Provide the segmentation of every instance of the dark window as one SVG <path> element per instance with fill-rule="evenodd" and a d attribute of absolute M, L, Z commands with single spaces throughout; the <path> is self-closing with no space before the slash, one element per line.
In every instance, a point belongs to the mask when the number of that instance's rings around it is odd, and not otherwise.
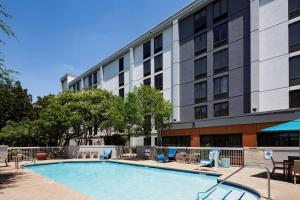
<path fill-rule="evenodd" d="M 119 89 L 119 95 L 123 100 L 124 98 L 124 88 L 120 88 L 122 89 Z"/>
<path fill-rule="evenodd" d="M 92 85 L 92 75 L 88 76 L 88 86 L 91 87 Z"/>
<path fill-rule="evenodd" d="M 163 67 L 163 54 L 160 54 L 154 57 L 154 66 L 155 72 L 161 71 Z"/>
<path fill-rule="evenodd" d="M 163 88 L 163 74 L 162 73 L 157 75 L 156 74 L 154 83 L 155 85 L 155 89 L 160 90 L 164 89 Z"/>
<path fill-rule="evenodd" d="M 119 59 L 119 72 L 123 71 L 124 69 L 124 58 L 123 57 Z"/>
<path fill-rule="evenodd" d="M 227 102 L 222 102 L 224 103 L 220 103 L 214 104 L 214 117 L 228 116 L 229 114 L 229 103 Z"/>
<path fill-rule="evenodd" d="M 149 57 L 150 57 L 151 53 L 151 44 L 149 40 L 148 42 L 144 43 L 143 46 L 143 58 L 145 59 Z"/>
<path fill-rule="evenodd" d="M 214 74 L 222 73 L 223 72 L 228 71 L 228 49 L 224 49 L 226 50 L 217 51 L 219 52 L 214 53 L 214 61 L 213 59 L 214 65 Z"/>
<path fill-rule="evenodd" d="M 201 10 L 194 14 L 194 31 L 195 33 L 206 27 L 206 8 L 202 10 Z"/>
<path fill-rule="evenodd" d="M 201 135 L 200 138 L 201 146 L 204 147 L 242 147 L 242 134 L 221 134 L 219 135 Z"/>
<path fill-rule="evenodd" d="M 124 73 L 120 73 L 119 76 L 119 86 L 123 86 L 124 84 Z"/>
<path fill-rule="evenodd" d="M 203 58 L 196 60 L 195 59 L 194 66 L 195 66 L 194 69 L 195 77 L 196 81 L 198 79 L 205 78 L 207 75 L 207 60 L 205 56 L 204 58 Z"/>
<path fill-rule="evenodd" d="M 76 90 L 79 91 L 80 89 L 80 82 L 77 82 L 76 85 Z M 74 84 L 74 86 L 75 86 L 75 85 Z"/>
<path fill-rule="evenodd" d="M 145 136 L 144 139 L 144 146 L 150 146 L 151 144 L 151 137 L 149 137 Z"/>
<path fill-rule="evenodd" d="M 262 133 L 257 133 L 257 142 L 258 146 L 265 147 L 290 147 L 294 146 L 295 147 L 299 147 L 299 137 L 298 133 L 288 132 L 276 132 L 270 133 L 260 132 Z"/>
<path fill-rule="evenodd" d="M 97 72 L 96 71 L 93 75 L 93 84 L 97 84 L 98 82 Z"/>
<path fill-rule="evenodd" d="M 206 33 L 203 33 L 199 35 L 194 38 L 194 47 L 195 55 L 199 55 L 205 52 L 206 52 L 207 44 L 207 40 Z"/>
<path fill-rule="evenodd" d="M 296 108 L 300 107 L 300 90 L 293 90 L 292 92 L 291 90 L 289 94 L 290 98 L 290 108 Z"/>
<path fill-rule="evenodd" d="M 289 0 L 289 19 L 290 19 L 300 16 L 300 1 L 298 0 Z"/>
<path fill-rule="evenodd" d="M 228 98 L 229 87 L 228 76 L 221 76 L 223 77 L 215 78 L 214 81 L 214 98 L 215 100 L 218 99 Z"/>
<path fill-rule="evenodd" d="M 143 63 L 144 77 L 150 75 L 151 73 L 151 60 L 148 60 Z"/>
<path fill-rule="evenodd" d="M 163 48 L 163 35 L 161 34 L 157 36 L 154 38 L 154 53 L 156 53 L 160 52 Z"/>
<path fill-rule="evenodd" d="M 191 146 L 191 137 L 189 136 L 165 136 L 161 138 L 163 139 L 162 140 L 163 146 L 176 146 L 187 147 Z"/>
<path fill-rule="evenodd" d="M 196 83 L 194 86 L 194 88 L 195 102 L 196 104 L 204 102 L 207 100 L 207 83 L 205 82 L 199 82 L 201 83 Z"/>
<path fill-rule="evenodd" d="M 195 119 L 200 119 L 207 118 L 207 107 L 206 105 L 204 106 L 195 107 L 194 113 L 195 115 L 194 114 Z"/>
<path fill-rule="evenodd" d="M 143 85 L 150 86 L 151 86 L 151 78 L 146 78 L 148 79 L 144 79 L 143 83 L 145 84 Z"/>
<path fill-rule="evenodd" d="M 224 23 L 215 27 L 214 26 L 213 32 L 214 30 L 214 45 L 215 49 L 217 47 L 223 46 L 221 45 L 227 44 L 228 40 L 228 26 L 227 22 L 225 23 Z"/>
<path fill-rule="evenodd" d="M 289 51 L 290 53 L 293 52 L 300 50 L 300 22 L 298 22 L 291 24 L 289 27 Z"/>
<path fill-rule="evenodd" d="M 290 86 L 300 85 L 300 56 L 297 56 L 290 58 L 289 68 L 289 72 L 290 78 L 289 76 L 290 82 Z"/>
<path fill-rule="evenodd" d="M 228 7 L 227 0 L 218 0 L 213 3 L 213 11 L 214 21 L 217 21 L 225 17 L 227 17 L 227 9 Z"/>

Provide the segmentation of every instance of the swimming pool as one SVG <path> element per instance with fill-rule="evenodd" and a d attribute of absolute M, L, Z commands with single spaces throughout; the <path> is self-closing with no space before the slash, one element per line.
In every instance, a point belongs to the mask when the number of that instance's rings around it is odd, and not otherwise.
<path fill-rule="evenodd" d="M 29 170 L 47 177 L 57 182 L 82 193 L 94 199 L 109 200 L 189 200 L 193 200 L 197 199 L 197 193 L 208 189 L 212 186 L 217 183 L 217 177 L 209 175 L 192 173 L 154 168 L 108 162 L 76 162 L 72 163 L 61 163 L 41 165 L 27 166 Z M 227 199 L 235 199 L 229 196 L 236 193 L 236 197 L 244 191 L 240 189 L 225 185 L 221 185 L 217 193 L 210 196 L 217 195 L 224 197 L 225 192 L 232 191 Z M 243 199 L 258 199 L 253 193 L 246 192 Z M 215 200 L 217 197 L 211 198 Z"/>

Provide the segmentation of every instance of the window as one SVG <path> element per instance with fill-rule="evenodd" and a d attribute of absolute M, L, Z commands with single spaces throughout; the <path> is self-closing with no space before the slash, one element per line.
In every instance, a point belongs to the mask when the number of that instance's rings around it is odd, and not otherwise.
<path fill-rule="evenodd" d="M 222 102 L 224 103 L 220 103 L 214 104 L 214 117 L 228 116 L 229 114 L 229 103 L 227 102 Z"/>
<path fill-rule="evenodd" d="M 123 100 L 124 98 L 124 88 L 120 88 L 122 89 L 119 89 L 119 95 Z"/>
<path fill-rule="evenodd" d="M 80 89 L 80 82 L 77 82 L 76 85 L 76 90 L 79 91 Z M 75 85 L 74 84 L 74 86 L 75 86 Z"/>
<path fill-rule="evenodd" d="M 92 85 L 92 75 L 89 75 L 88 78 L 88 86 L 91 87 Z"/>
<path fill-rule="evenodd" d="M 227 6 L 228 8 L 227 0 L 218 0 L 213 3 L 213 13 L 214 21 L 217 21 L 225 17 L 227 17 Z"/>
<path fill-rule="evenodd" d="M 300 107 L 300 90 L 293 90 L 292 92 L 291 90 L 289 94 L 290 98 L 290 108 L 296 108 Z"/>
<path fill-rule="evenodd" d="M 119 76 L 119 86 L 123 86 L 124 84 L 124 73 L 120 73 Z"/>
<path fill-rule="evenodd" d="M 150 86 L 151 86 L 151 78 L 146 78 L 148 79 L 144 79 L 143 83 L 145 84 L 143 85 Z"/>
<path fill-rule="evenodd" d="M 300 16 L 300 1 L 298 0 L 289 0 L 289 19 L 290 19 Z"/>
<path fill-rule="evenodd" d="M 195 59 L 194 66 L 195 76 L 195 80 L 199 79 L 204 78 L 207 76 L 207 60 L 205 56 L 204 58 L 203 58 L 196 60 Z"/>
<path fill-rule="evenodd" d="M 228 98 L 229 85 L 228 80 L 228 76 L 221 76 L 223 77 L 215 78 L 214 81 L 214 98 L 215 100 L 218 99 Z"/>
<path fill-rule="evenodd" d="M 93 84 L 97 84 L 98 82 L 97 73 L 96 71 L 93 75 Z"/>
<path fill-rule="evenodd" d="M 154 57 L 154 66 L 155 72 L 161 71 L 163 67 L 163 54 L 160 54 Z"/>
<path fill-rule="evenodd" d="M 162 73 L 157 75 L 156 74 L 154 83 L 155 85 L 155 89 L 160 90 L 164 89 L 163 88 L 163 74 Z"/>
<path fill-rule="evenodd" d="M 165 136 L 161 138 L 163 139 L 162 140 L 163 146 L 176 146 L 187 147 L 191 146 L 191 137 L 189 136 Z"/>
<path fill-rule="evenodd" d="M 124 69 L 124 58 L 123 57 L 119 59 L 119 72 L 123 71 Z"/>
<path fill-rule="evenodd" d="M 150 75 L 151 73 L 151 60 L 148 60 L 143 63 L 144 77 Z"/>
<path fill-rule="evenodd" d="M 206 52 L 207 44 L 207 42 L 206 33 L 203 33 L 199 35 L 194 38 L 194 47 L 195 55 L 199 55 L 205 52 Z"/>
<path fill-rule="evenodd" d="M 205 102 L 207 99 L 207 83 L 205 82 L 199 82 L 201 83 L 196 83 L 194 86 L 194 92 L 195 100 L 195 104 L 202 103 L 200 102 Z"/>
<path fill-rule="evenodd" d="M 195 33 L 206 27 L 206 8 L 202 10 L 201 10 L 194 14 L 194 31 Z"/>
<path fill-rule="evenodd" d="M 143 46 L 143 58 L 145 59 L 149 57 L 150 57 L 151 53 L 151 44 L 149 40 L 148 42 L 144 43 Z"/>
<path fill-rule="evenodd" d="M 298 22 L 291 24 L 289 27 L 289 51 L 290 53 L 300 50 L 300 22 Z"/>
<path fill-rule="evenodd" d="M 194 115 L 195 119 L 200 119 L 207 118 L 207 107 L 206 105 L 204 106 L 195 107 L 195 108 L 194 112 L 195 116 Z"/>
<path fill-rule="evenodd" d="M 223 46 L 221 45 L 227 44 L 228 38 L 228 26 L 227 22 L 225 23 L 224 23 L 215 27 L 214 26 L 213 32 L 214 30 L 214 45 L 215 49 L 217 47 Z"/>
<path fill-rule="evenodd" d="M 297 132 L 276 132 L 270 133 L 272 132 L 268 133 L 257 133 L 257 142 L 258 146 L 267 147 L 294 147 L 299 147 L 299 136 Z"/>
<path fill-rule="evenodd" d="M 202 135 L 200 136 L 200 140 L 201 146 L 206 147 L 204 146 L 215 147 L 242 147 L 242 134 L 220 134 L 216 135 Z"/>
<path fill-rule="evenodd" d="M 163 48 L 163 38 L 162 34 L 159 35 L 154 38 L 154 53 L 156 53 L 160 52 Z"/>
<path fill-rule="evenodd" d="M 290 86 L 300 85 L 300 56 L 297 56 L 290 58 L 289 69 L 290 78 L 289 76 L 290 82 Z"/>
<path fill-rule="evenodd" d="M 145 136 L 144 139 L 144 146 L 151 146 L 151 137 L 147 136 Z"/>
<path fill-rule="evenodd" d="M 214 61 L 213 59 L 214 65 L 214 74 L 222 73 L 223 72 L 228 71 L 228 49 L 224 49 L 226 50 L 217 51 L 219 52 L 214 53 Z"/>

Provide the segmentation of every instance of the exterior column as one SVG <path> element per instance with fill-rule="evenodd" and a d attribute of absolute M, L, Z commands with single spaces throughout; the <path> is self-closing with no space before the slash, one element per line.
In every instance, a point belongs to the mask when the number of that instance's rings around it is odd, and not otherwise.
<path fill-rule="evenodd" d="M 250 82 L 251 90 L 250 88 L 251 96 L 251 103 L 250 112 L 259 112 L 260 110 L 259 98 L 260 94 L 260 79 L 259 64 L 260 66 L 259 59 L 259 0 L 250 0 L 250 23 L 251 21 L 250 28 L 251 33 L 250 37 L 251 43 L 250 47 L 251 51 L 250 59 L 251 57 L 250 70 Z"/>
<path fill-rule="evenodd" d="M 172 89 L 171 90 L 171 100 L 173 107 L 173 120 L 180 121 L 180 73 L 180 57 L 179 38 L 179 26 L 178 21 L 177 19 L 173 21 L 173 44 L 172 59 L 171 78 Z"/>
<path fill-rule="evenodd" d="M 129 91 L 132 91 L 134 88 L 134 53 L 133 48 L 130 48 L 130 59 L 129 74 Z"/>
<path fill-rule="evenodd" d="M 80 80 L 80 90 L 84 89 L 84 79 L 82 77 Z"/>
<path fill-rule="evenodd" d="M 103 66 L 100 66 L 99 75 L 99 88 L 101 88 L 102 90 L 103 86 L 103 81 L 104 77 L 103 72 Z"/>

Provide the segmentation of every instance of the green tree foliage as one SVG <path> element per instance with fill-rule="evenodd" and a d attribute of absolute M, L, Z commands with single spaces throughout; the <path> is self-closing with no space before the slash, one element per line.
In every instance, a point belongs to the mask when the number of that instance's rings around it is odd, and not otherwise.
<path fill-rule="evenodd" d="M 20 121 L 24 119 L 30 119 L 32 116 L 32 98 L 30 94 L 29 96 L 27 89 L 23 89 L 20 82 L 16 81 L 15 83 L 11 84 L 6 84 L 0 85 L 0 129 L 5 125 L 8 120 L 14 121 L 16 122 Z"/>
<path fill-rule="evenodd" d="M 152 129 L 156 129 L 160 133 L 161 130 L 167 128 L 171 125 L 172 110 L 172 106 L 170 102 L 165 100 L 162 96 L 160 92 L 150 87 L 142 85 L 142 86 L 133 90 L 133 92 L 129 93 L 125 101 L 125 111 L 124 118 L 125 130 L 127 134 L 136 136 L 141 135 L 150 137 Z"/>

